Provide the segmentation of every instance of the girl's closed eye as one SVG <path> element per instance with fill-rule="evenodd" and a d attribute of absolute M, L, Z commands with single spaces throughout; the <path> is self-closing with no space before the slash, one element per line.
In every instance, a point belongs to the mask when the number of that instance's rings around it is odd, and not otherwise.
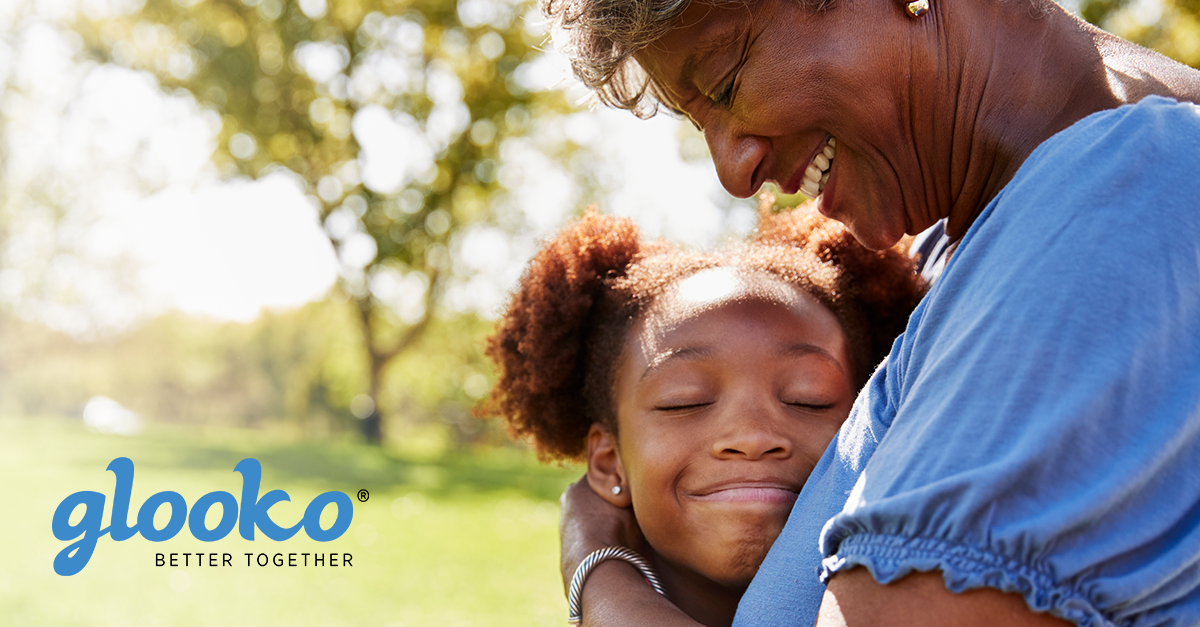
<path fill-rule="evenodd" d="M 818 402 L 802 400 L 796 400 L 790 401 L 786 400 L 782 402 L 788 406 L 797 409 L 811 411 L 823 411 L 832 409 L 836 406 L 836 402 Z"/>
<path fill-rule="evenodd" d="M 672 385 L 659 390 L 655 393 L 648 395 L 648 404 L 655 412 L 684 412 L 702 409 L 715 403 L 716 399 L 710 390 L 704 389 L 708 386 L 688 386 Z"/>
<path fill-rule="evenodd" d="M 633 515 L 673 600 L 732 614 L 740 596 L 789 517 L 794 500 L 852 406 L 854 392 L 888 351 L 920 295 L 910 261 L 899 249 L 881 255 L 856 246 L 849 232 L 813 212 L 796 210 L 783 214 L 763 212 L 760 236 L 729 251 L 697 254 L 643 241 L 630 221 L 590 213 L 547 244 L 531 263 L 487 351 L 501 369 L 490 400 L 515 435 L 529 438 L 544 459 L 586 459 L 588 483 L 599 497 Z M 704 66 L 686 97 L 709 102 L 706 114 L 747 98 L 756 88 L 746 52 L 753 40 L 743 35 L 740 57 L 735 36 L 713 54 L 720 67 Z M 884 302 L 861 301 L 859 289 L 842 293 L 843 286 L 857 285 L 861 276 L 893 286 Z M 820 256 L 833 243 L 849 252 L 834 263 Z M 830 303 L 841 303 L 862 314 L 842 319 Z M 819 269 L 821 281 L 806 279 Z"/>
<path fill-rule="evenodd" d="M 694 401 L 665 401 L 654 404 L 654 410 L 661 412 L 683 412 L 691 410 L 696 410 L 713 405 L 712 401 L 692 400 Z"/>

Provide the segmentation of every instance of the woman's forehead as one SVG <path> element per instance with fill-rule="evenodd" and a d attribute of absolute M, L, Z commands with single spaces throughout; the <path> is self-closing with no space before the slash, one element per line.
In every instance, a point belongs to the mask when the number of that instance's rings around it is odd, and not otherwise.
<path fill-rule="evenodd" d="M 695 1 L 676 19 L 675 27 L 635 55 L 639 63 L 658 80 L 673 83 L 690 81 L 697 68 L 710 57 L 723 51 L 740 37 L 749 23 L 749 9 L 741 3 L 717 5 Z"/>

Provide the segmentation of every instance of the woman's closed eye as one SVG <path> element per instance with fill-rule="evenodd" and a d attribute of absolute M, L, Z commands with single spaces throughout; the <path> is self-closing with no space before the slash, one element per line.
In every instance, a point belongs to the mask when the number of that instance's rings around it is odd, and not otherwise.
<path fill-rule="evenodd" d="M 726 81 L 711 98 L 717 104 L 728 109 L 732 106 L 736 91 L 737 81 L 741 68 L 741 64 L 738 64 L 728 77 Z"/>
<path fill-rule="evenodd" d="M 743 39 L 743 45 L 739 60 L 719 84 L 710 98 L 715 103 L 727 109 L 731 108 L 737 93 L 740 82 L 740 77 L 746 63 L 751 42 L 747 39 Z"/>

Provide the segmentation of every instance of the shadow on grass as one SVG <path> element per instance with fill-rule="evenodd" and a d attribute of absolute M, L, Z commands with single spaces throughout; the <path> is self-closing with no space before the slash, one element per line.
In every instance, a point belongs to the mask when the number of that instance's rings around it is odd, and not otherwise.
<path fill-rule="evenodd" d="M 343 442 L 335 444 L 319 445 L 310 443 L 259 446 L 252 453 L 211 445 L 182 448 L 174 459 L 159 461 L 163 467 L 232 471 L 237 462 L 249 456 L 258 459 L 264 469 L 264 491 L 269 484 L 269 477 L 283 475 L 290 481 L 302 482 L 321 490 L 339 490 L 354 494 L 359 489 L 383 492 L 418 490 L 431 497 L 449 497 L 492 492 L 517 492 L 537 500 L 557 500 L 567 483 L 579 473 L 558 468 L 538 466 L 530 454 L 522 461 L 517 451 L 481 451 L 477 454 L 453 452 L 434 459 L 408 459 L 374 447 Z"/>

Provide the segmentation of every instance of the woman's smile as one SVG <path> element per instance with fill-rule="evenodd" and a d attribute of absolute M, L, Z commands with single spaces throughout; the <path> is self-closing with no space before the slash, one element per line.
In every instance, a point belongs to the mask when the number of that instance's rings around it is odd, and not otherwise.
<path fill-rule="evenodd" d="M 783 193 L 791 195 L 800 192 L 812 198 L 819 197 L 829 179 L 832 163 L 836 154 L 836 139 L 831 136 L 827 140 L 810 160 L 804 169 L 799 171 L 785 184 L 777 183 Z"/>
<path fill-rule="evenodd" d="M 773 183 L 784 193 L 820 198 L 822 212 L 845 222 L 861 243 L 879 251 L 936 220 L 932 216 L 907 216 L 908 207 L 919 204 L 909 197 L 927 181 L 920 157 L 931 134 L 911 116 L 912 106 L 896 99 L 896 85 L 908 93 L 922 84 L 896 79 L 893 69 L 904 49 L 888 43 L 891 32 L 868 35 L 860 28 L 863 17 L 875 9 L 854 2 L 814 13 L 795 1 L 763 0 L 747 11 L 740 5 L 692 3 L 677 21 L 677 26 L 636 55 L 636 60 L 654 82 L 664 105 L 694 121 L 703 131 L 722 185 L 734 196 L 750 197 L 765 183 Z M 885 24 L 902 34 L 909 25 L 901 14 Z M 734 86 L 728 97 L 718 89 L 718 97 L 710 96 L 712 85 Z M 828 183 L 839 178 L 842 192 L 834 197 Z M 745 47 L 719 45 L 740 37 L 749 43 Z"/>

